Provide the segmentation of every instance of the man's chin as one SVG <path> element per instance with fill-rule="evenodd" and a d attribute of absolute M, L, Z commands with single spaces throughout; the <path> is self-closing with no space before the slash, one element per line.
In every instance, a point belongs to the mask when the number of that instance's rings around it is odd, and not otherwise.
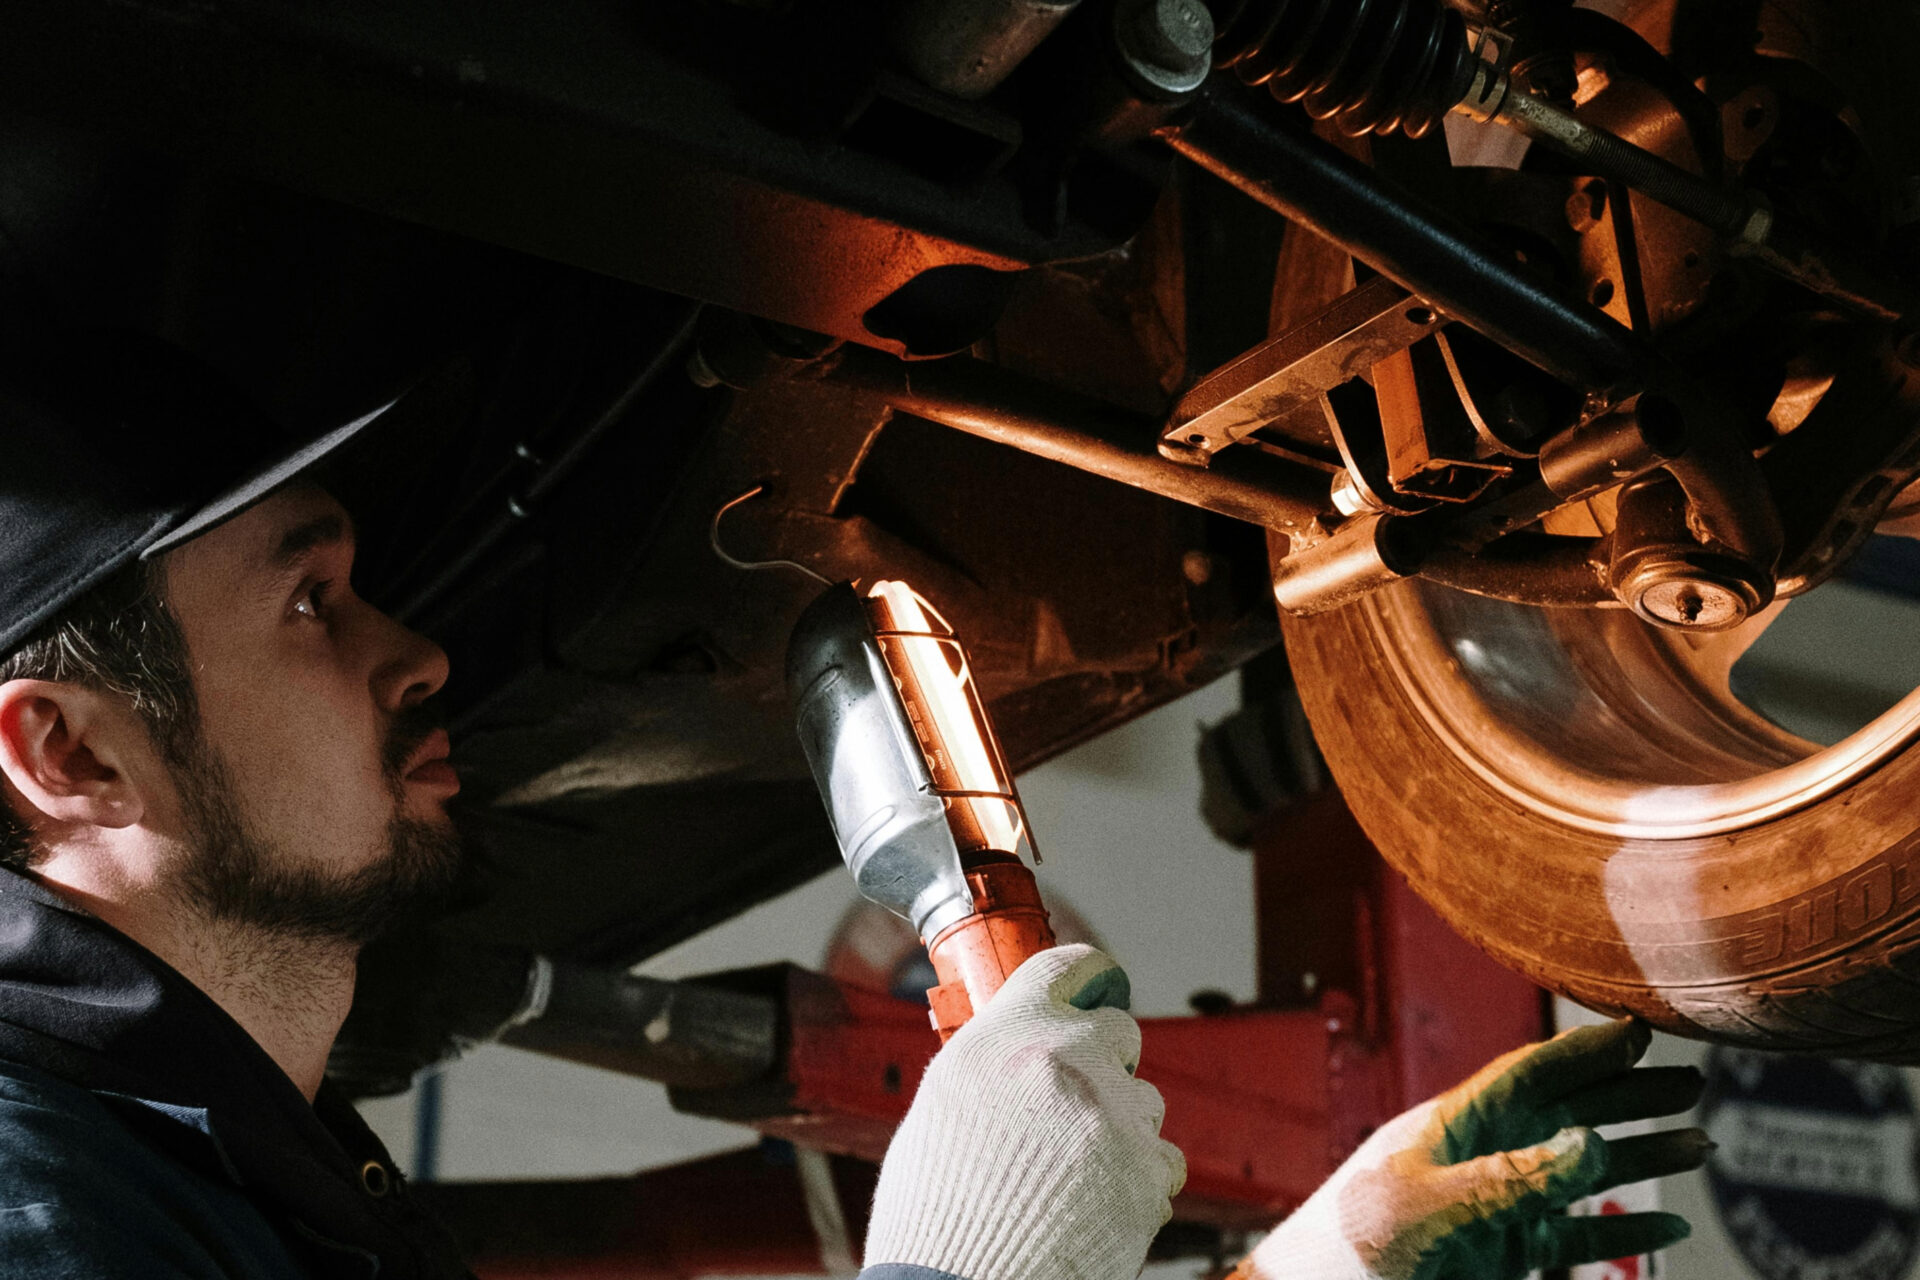
<path fill-rule="evenodd" d="M 453 821 L 446 807 L 447 803 L 444 799 L 413 795 L 396 816 L 395 822 L 420 825 L 451 833 L 454 829 Z"/>
<path fill-rule="evenodd" d="M 397 816 L 389 825 L 385 856 L 345 876 L 266 876 L 253 889 L 254 922 L 298 935 L 364 945 L 401 924 L 434 916 L 449 902 L 462 865 L 462 848 L 453 824 L 442 813 L 431 820 Z"/>
<path fill-rule="evenodd" d="M 421 788 L 410 795 L 396 784 L 393 809 L 382 846 L 366 849 L 366 861 L 353 870 L 299 864 L 268 839 L 257 836 L 245 820 L 230 773 L 212 749 L 205 748 L 174 771 L 190 826 L 192 855 L 181 869 L 182 889 L 212 920 L 230 922 L 292 937 L 362 944 L 402 919 L 429 914 L 446 901 L 462 867 L 460 840 L 441 797 Z"/>
<path fill-rule="evenodd" d="M 397 817 L 390 827 L 388 856 L 383 869 L 385 879 L 394 896 L 409 906 L 430 906 L 442 898 L 457 880 L 464 857 L 462 844 L 454 824 L 444 811 L 437 811 L 427 818 Z"/>

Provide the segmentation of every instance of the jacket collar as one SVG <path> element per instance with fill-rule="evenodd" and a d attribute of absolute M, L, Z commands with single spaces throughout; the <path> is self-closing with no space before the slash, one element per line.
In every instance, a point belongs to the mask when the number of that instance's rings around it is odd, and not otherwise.
<path fill-rule="evenodd" d="M 381 1257 L 383 1276 L 462 1274 L 446 1239 L 413 1203 L 385 1150 L 343 1097 L 326 1084 L 312 1105 L 268 1054 L 213 1000 L 155 955 L 30 877 L 0 869 L 0 1058 L 38 1067 L 94 1092 L 149 1141 L 209 1174 L 234 1181 L 270 1216 L 287 1221 L 296 1231 Z"/>

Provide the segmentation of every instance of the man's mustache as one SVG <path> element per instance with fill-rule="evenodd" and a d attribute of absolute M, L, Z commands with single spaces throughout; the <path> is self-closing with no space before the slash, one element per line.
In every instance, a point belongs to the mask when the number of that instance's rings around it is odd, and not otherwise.
<path fill-rule="evenodd" d="M 396 783 L 403 779 L 409 763 L 426 738 L 437 729 L 445 728 L 445 718 L 432 699 L 400 709 L 390 723 L 383 751 L 383 763 L 387 776 Z"/>

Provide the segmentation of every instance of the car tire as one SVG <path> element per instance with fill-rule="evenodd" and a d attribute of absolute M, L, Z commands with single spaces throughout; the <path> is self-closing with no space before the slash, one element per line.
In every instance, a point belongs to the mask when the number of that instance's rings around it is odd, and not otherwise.
<path fill-rule="evenodd" d="M 1920 747 L 1908 741 L 1805 804 L 1707 834 L 1601 831 L 1545 813 L 1476 766 L 1472 724 L 1443 732 L 1408 672 L 1392 619 L 1445 589 L 1404 581 L 1373 598 L 1320 616 L 1284 618 L 1285 640 L 1303 703 L 1338 786 L 1381 853 L 1459 931 L 1504 964 L 1588 1007 L 1613 1015 L 1634 1015 L 1675 1034 L 1762 1048 L 1920 1064 Z M 1594 625 L 1559 611 L 1558 628 Z M 1607 626 L 1640 626 L 1614 613 Z M 1515 614 L 1506 625 L 1542 627 Z"/>

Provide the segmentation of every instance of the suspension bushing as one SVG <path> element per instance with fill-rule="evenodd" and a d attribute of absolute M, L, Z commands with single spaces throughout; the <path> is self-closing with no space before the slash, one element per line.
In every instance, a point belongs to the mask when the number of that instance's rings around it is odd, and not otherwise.
<path fill-rule="evenodd" d="M 1677 482 L 1661 474 L 1626 486 L 1620 493 L 1609 576 L 1615 596 L 1646 622 L 1667 628 L 1704 632 L 1734 628 L 1773 601 L 1774 589 L 1772 574 L 1727 547 L 1701 542 L 1688 527 L 1686 496 Z"/>

